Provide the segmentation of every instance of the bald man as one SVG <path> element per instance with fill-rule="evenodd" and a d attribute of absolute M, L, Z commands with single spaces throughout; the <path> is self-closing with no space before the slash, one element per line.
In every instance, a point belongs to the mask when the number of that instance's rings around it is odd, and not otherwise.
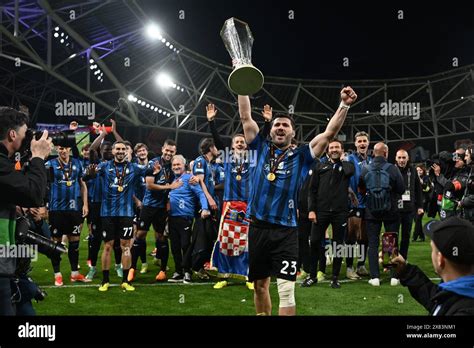
<path fill-rule="evenodd" d="M 409 163 L 409 155 L 406 150 L 401 149 L 397 151 L 395 159 L 397 166 L 401 173 L 405 183 L 406 189 L 398 203 L 398 208 L 400 217 L 397 230 L 398 232 L 401 224 L 401 230 L 400 253 L 406 261 L 407 257 L 413 221 L 416 213 L 419 215 L 424 213 L 423 206 L 423 200 L 421 184 L 417 176 L 416 168 Z"/>
<path fill-rule="evenodd" d="M 387 162 L 388 154 L 388 146 L 381 141 L 374 146 L 374 158 L 372 163 L 362 169 L 359 181 L 359 189 L 361 193 L 366 194 L 370 197 L 370 188 L 367 190 L 367 179 L 376 171 L 380 170 L 389 174 L 389 187 L 390 203 L 386 210 L 382 212 L 376 212 L 371 209 L 370 199 L 367 197 L 367 204 L 365 210 L 365 217 L 367 221 L 367 231 L 369 243 L 368 248 L 368 255 L 371 279 L 368 282 L 373 286 L 380 286 L 380 273 L 378 259 L 378 253 L 381 228 L 383 222 L 386 232 L 396 232 L 398 225 L 398 200 L 405 190 L 405 186 L 402 175 L 397 167 L 392 164 Z M 399 283 L 395 278 L 390 284 L 396 285 Z"/>

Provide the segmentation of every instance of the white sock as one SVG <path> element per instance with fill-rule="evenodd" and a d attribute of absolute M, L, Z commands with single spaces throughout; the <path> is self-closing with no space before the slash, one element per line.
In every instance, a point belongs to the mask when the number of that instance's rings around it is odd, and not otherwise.
<path fill-rule="evenodd" d="M 55 278 L 57 276 L 61 276 L 61 272 L 56 272 L 58 273 L 54 273 Z"/>
<path fill-rule="evenodd" d="M 77 276 L 79 272 L 77 271 L 72 271 L 71 274 L 71 276 Z"/>

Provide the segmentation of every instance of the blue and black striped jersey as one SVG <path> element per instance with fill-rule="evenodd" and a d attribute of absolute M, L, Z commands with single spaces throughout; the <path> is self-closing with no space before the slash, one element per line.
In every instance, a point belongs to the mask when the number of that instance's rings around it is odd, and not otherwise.
<path fill-rule="evenodd" d="M 294 149 L 280 150 L 273 145 L 271 141 L 267 140 L 259 134 L 258 134 L 248 148 L 257 151 L 257 163 L 251 174 L 251 189 L 247 212 L 250 216 L 260 220 L 275 224 L 292 227 L 297 227 L 297 212 L 298 192 L 301 185 L 301 181 L 306 177 L 310 167 L 314 160 L 309 145 L 304 145 Z M 269 176 L 270 172 L 274 172 L 274 176 Z M 275 160 L 280 157 L 280 161 Z M 272 171 L 271 166 L 275 166 Z"/>
<path fill-rule="evenodd" d="M 83 175 L 83 168 L 80 160 L 75 158 L 70 158 L 69 162 L 66 164 L 56 158 L 45 162 L 46 168 L 52 172 L 52 182 L 50 183 L 49 202 L 48 210 L 53 211 L 78 211 L 80 207 L 78 203 L 78 198 L 81 197 L 81 189 L 79 180 Z"/>

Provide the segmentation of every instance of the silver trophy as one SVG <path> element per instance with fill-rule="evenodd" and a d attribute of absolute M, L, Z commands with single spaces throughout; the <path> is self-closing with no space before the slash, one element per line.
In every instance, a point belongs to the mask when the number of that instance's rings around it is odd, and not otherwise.
<path fill-rule="evenodd" d="M 235 93 L 239 95 L 251 95 L 257 92 L 262 88 L 264 79 L 262 72 L 251 64 L 251 51 L 254 39 L 250 30 L 248 24 L 235 18 L 231 18 L 226 20 L 220 33 L 222 39 L 226 48 L 230 55 L 234 69 L 229 76 L 228 81 L 229 88 Z"/>

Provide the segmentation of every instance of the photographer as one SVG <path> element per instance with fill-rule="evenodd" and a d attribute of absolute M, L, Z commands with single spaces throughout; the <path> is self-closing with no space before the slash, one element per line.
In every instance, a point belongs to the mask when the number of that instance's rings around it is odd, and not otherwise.
<path fill-rule="evenodd" d="M 459 147 L 453 155 L 452 160 L 454 164 L 451 177 L 441 173 L 441 167 L 437 164 L 432 164 L 437 183 L 443 187 L 443 193 L 441 205 L 440 216 L 442 220 L 452 216 L 459 215 L 459 203 L 463 196 L 468 180 L 470 169 L 466 164 L 465 159 L 465 149 Z"/>
<path fill-rule="evenodd" d="M 467 180 L 466 185 L 464 189 L 464 193 L 462 198 L 458 204 L 458 207 L 462 209 L 462 217 L 467 220 L 474 224 L 474 164 L 472 160 L 473 152 L 473 148 L 471 145 L 466 151 L 465 156 L 465 160 L 466 164 L 469 169 L 468 179 Z"/>
<path fill-rule="evenodd" d="M 0 200 L 0 248 L 15 248 L 16 205 L 24 207 L 37 207 L 42 205 L 47 183 L 46 171 L 44 167 L 44 160 L 49 154 L 51 150 L 51 139 L 48 139 L 48 134 L 46 130 L 40 139 L 31 141 L 31 160 L 26 171 L 15 171 L 13 159 L 20 157 L 18 153 L 25 137 L 29 120 L 27 115 L 9 107 L 0 107 L 0 189 L 2 193 Z M 10 282 L 14 276 L 16 265 L 16 259 L 11 257 L 2 257 L 0 261 L 0 315 L 15 315 L 11 300 L 12 296 Z"/>

